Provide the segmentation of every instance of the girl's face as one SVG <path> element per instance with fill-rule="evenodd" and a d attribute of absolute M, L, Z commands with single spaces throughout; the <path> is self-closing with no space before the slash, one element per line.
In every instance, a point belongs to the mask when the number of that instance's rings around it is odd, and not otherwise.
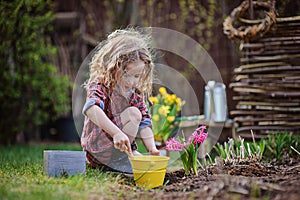
<path fill-rule="evenodd" d="M 126 67 L 123 75 L 121 76 L 120 77 L 121 80 L 120 81 L 123 85 L 126 90 L 129 90 L 133 88 L 137 87 L 137 86 L 144 71 L 145 65 L 145 64 L 142 60 L 138 60 L 133 62 L 128 63 Z"/>

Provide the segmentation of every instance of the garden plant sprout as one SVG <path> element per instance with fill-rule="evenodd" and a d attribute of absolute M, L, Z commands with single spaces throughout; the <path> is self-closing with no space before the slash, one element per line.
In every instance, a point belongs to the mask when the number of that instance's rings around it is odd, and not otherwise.
<path fill-rule="evenodd" d="M 283 132 L 279 132 L 279 131 L 274 134 L 270 135 L 265 139 L 266 141 L 266 150 L 264 154 L 265 159 L 269 161 L 274 161 L 281 162 L 286 158 L 290 158 L 299 159 L 300 154 L 299 153 L 295 148 L 299 147 L 300 141 L 300 136 L 296 134 L 289 133 L 285 131 Z"/>
<path fill-rule="evenodd" d="M 200 146 L 204 141 L 207 137 L 206 128 L 206 126 L 200 126 L 200 127 L 196 129 L 193 133 L 188 139 L 186 142 L 184 138 L 179 137 L 175 138 L 174 137 L 166 141 L 166 149 L 169 151 L 181 152 L 180 156 L 185 172 L 186 176 L 192 172 L 196 175 L 198 175 L 198 171 L 197 167 L 198 161 L 197 154 L 198 156 L 198 150 Z"/>
<path fill-rule="evenodd" d="M 252 160 L 256 160 L 260 161 L 262 158 L 264 151 L 265 153 L 266 144 L 265 140 L 261 140 L 260 142 L 245 142 L 243 137 L 242 139 L 240 136 L 238 141 L 236 141 L 232 138 L 229 138 L 229 141 L 224 143 L 223 145 L 218 143 L 214 147 L 218 157 L 220 157 L 224 159 L 225 163 L 236 163 Z"/>

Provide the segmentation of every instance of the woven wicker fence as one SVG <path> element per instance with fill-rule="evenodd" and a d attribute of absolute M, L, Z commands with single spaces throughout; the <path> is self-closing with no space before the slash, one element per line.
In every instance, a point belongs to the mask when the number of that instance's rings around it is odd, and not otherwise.
<path fill-rule="evenodd" d="M 239 7 L 234 10 L 231 14 L 224 22 L 224 33 L 231 39 L 238 39 L 240 43 L 240 61 L 241 65 L 234 69 L 234 77 L 230 87 L 235 93 L 233 100 L 237 102 L 235 110 L 229 111 L 234 121 L 234 136 L 240 136 L 247 138 L 251 138 L 251 130 L 254 132 L 256 137 L 263 137 L 269 134 L 279 132 L 286 131 L 296 133 L 300 133 L 300 16 L 296 16 L 285 18 L 275 17 L 273 4 L 263 5 L 253 1 L 253 5 L 265 10 L 265 19 L 247 20 L 242 18 L 243 12 L 249 8 L 248 1 L 244 1 Z M 235 20 L 239 21 L 240 28 L 234 28 L 233 24 Z"/>

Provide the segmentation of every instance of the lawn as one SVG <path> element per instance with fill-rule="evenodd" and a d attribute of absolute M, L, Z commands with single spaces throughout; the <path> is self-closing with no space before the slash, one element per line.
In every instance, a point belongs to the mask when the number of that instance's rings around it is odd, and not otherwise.
<path fill-rule="evenodd" d="M 93 198 L 97 199 L 105 197 L 107 199 L 115 199 L 122 196 L 126 190 L 122 190 L 122 176 L 117 174 L 103 172 L 100 170 L 87 168 L 87 175 L 78 175 L 70 177 L 62 177 L 54 178 L 43 174 L 43 150 L 81 150 L 80 146 L 76 144 L 65 144 L 39 145 L 20 145 L 16 146 L 0 147 L 0 195 L 1 199 L 84 199 L 88 199 Z"/>
<path fill-rule="evenodd" d="M 203 169 L 199 168 L 199 175 L 185 175 L 183 169 L 178 169 L 179 163 L 174 163 L 168 166 L 168 171 L 165 178 L 165 182 L 164 186 L 153 189 L 145 189 L 136 187 L 132 178 L 121 174 L 105 172 L 98 169 L 92 169 L 88 167 L 86 175 L 51 177 L 43 174 L 43 150 L 81 150 L 80 144 L 30 144 L 32 145 L 0 146 L 0 199 L 90 199 L 223 199 L 299 199 L 300 195 L 299 187 L 300 173 L 300 161 L 298 155 L 295 159 L 291 157 L 280 164 L 273 162 L 264 162 L 253 159 L 249 159 L 230 162 L 226 162 L 222 164 L 210 164 Z M 299 145 L 294 145 L 298 150 Z M 279 144 L 285 143 L 281 141 Z"/>

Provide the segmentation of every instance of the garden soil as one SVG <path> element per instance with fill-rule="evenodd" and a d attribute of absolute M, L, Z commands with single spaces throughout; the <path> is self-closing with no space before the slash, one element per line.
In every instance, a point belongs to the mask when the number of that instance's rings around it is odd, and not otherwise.
<path fill-rule="evenodd" d="M 123 199 L 194 199 L 218 199 L 222 200 L 229 199 L 255 199 L 296 200 L 300 199 L 300 161 L 295 161 L 291 160 L 287 162 L 279 164 L 274 163 L 272 164 L 255 161 L 232 163 L 222 163 L 218 165 L 208 165 L 205 169 L 199 168 L 199 175 L 186 175 L 182 169 L 166 173 L 164 186 L 157 188 L 148 190 L 141 188 L 133 187 L 134 183 L 133 178 L 126 177 L 122 178 L 122 185 L 128 187 L 128 193 L 121 195 Z"/>

